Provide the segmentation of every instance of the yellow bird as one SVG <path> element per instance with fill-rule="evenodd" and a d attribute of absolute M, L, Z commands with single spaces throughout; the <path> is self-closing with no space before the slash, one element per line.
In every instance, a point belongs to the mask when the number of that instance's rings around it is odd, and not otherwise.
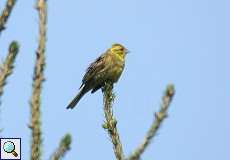
<path fill-rule="evenodd" d="M 92 63 L 90 65 L 87 69 L 85 74 L 82 80 L 82 84 L 79 89 L 80 90 L 76 97 L 71 101 L 67 107 L 67 109 L 73 109 L 79 101 L 84 95 L 86 93 L 92 89 L 91 93 L 95 92 L 99 89 L 104 86 L 105 82 L 107 82 L 116 83 L 120 77 L 123 71 L 125 64 L 125 58 L 128 51 L 123 45 L 119 44 L 113 44 L 111 48 L 110 48 L 103 54 L 99 57 Z"/>

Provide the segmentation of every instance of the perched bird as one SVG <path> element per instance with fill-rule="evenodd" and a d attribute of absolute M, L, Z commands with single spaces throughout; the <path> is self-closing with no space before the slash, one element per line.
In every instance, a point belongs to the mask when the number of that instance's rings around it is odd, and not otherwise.
<path fill-rule="evenodd" d="M 79 93 L 76 96 L 69 104 L 66 109 L 73 109 L 79 101 L 83 96 L 86 93 L 91 90 L 91 94 L 95 92 L 99 89 L 104 86 L 105 82 L 107 82 L 116 83 L 120 77 L 125 65 L 125 58 L 128 51 L 123 45 L 119 44 L 113 44 L 111 48 L 110 48 L 103 54 L 99 57 L 92 63 L 90 65 L 87 69 L 85 74 L 82 80 L 82 84 L 79 89 Z"/>

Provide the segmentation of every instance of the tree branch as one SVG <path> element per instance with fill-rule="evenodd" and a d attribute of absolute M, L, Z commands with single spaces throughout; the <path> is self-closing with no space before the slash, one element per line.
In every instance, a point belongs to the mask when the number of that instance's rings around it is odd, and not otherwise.
<path fill-rule="evenodd" d="M 64 158 L 64 156 L 69 149 L 70 151 L 70 147 L 72 139 L 70 134 L 66 134 L 61 140 L 61 141 L 58 148 L 56 150 L 51 157 L 51 160 L 58 160 L 62 158 L 63 156 Z"/>
<path fill-rule="evenodd" d="M 36 53 L 36 62 L 34 70 L 33 81 L 33 86 L 31 102 L 31 122 L 30 127 L 32 131 L 32 135 L 31 154 L 31 160 L 40 160 L 41 158 L 41 132 L 40 111 L 40 97 L 41 93 L 42 83 L 44 80 L 45 54 L 46 31 L 46 24 L 47 10 L 46 1 L 44 0 L 37 0 L 37 8 L 39 15 L 39 42 L 38 47 Z"/>
<path fill-rule="evenodd" d="M 109 83 L 106 83 L 102 90 L 104 95 L 103 94 L 104 109 L 105 121 L 103 125 L 103 128 L 107 130 L 113 144 L 113 149 L 117 160 L 122 160 L 124 156 L 123 154 L 122 145 L 120 140 L 118 131 L 116 126 L 117 122 L 113 115 L 112 104 L 114 100 L 115 96 L 112 90 L 113 89 L 113 85 Z"/>
<path fill-rule="evenodd" d="M 2 12 L 0 18 L 0 35 L 1 33 L 5 28 L 5 25 L 8 19 L 15 4 L 16 0 L 7 0 L 5 7 Z"/>
<path fill-rule="evenodd" d="M 150 143 L 154 136 L 155 136 L 163 121 L 167 116 L 167 111 L 174 95 L 175 93 L 174 86 L 172 85 L 168 85 L 165 92 L 163 97 L 162 98 L 162 102 L 159 111 L 155 113 L 155 119 L 152 124 L 145 137 L 144 138 L 143 142 L 139 145 L 127 159 L 128 160 L 136 160 L 140 159 L 140 157 Z"/>
<path fill-rule="evenodd" d="M 6 83 L 6 80 L 8 76 L 12 73 L 14 67 L 13 64 L 17 55 L 18 51 L 19 51 L 19 47 L 18 42 L 14 41 L 10 44 L 8 51 L 8 54 L 5 60 L 1 66 L 0 69 L 0 96 L 2 96 L 3 92 L 3 88 Z"/>

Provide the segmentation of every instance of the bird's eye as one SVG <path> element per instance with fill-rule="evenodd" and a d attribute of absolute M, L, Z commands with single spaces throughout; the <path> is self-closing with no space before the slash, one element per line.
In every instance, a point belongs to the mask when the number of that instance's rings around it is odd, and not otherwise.
<path fill-rule="evenodd" d="M 121 48 L 118 50 L 123 51 L 124 51 L 124 48 Z"/>

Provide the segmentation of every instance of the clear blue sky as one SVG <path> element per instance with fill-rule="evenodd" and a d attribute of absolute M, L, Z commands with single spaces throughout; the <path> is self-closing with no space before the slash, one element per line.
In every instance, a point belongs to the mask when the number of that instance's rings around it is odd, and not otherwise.
<path fill-rule="evenodd" d="M 43 156 L 46 160 L 57 146 L 61 137 L 67 132 L 71 133 L 73 137 L 72 150 L 63 158 L 67 160 L 80 159 L 115 159 L 107 133 L 100 127 L 104 120 L 102 106 L 102 95 L 100 91 L 92 95 L 88 94 L 83 98 L 75 109 L 70 111 L 65 109 L 68 102 L 74 97 L 77 92 L 86 68 L 98 55 L 106 50 L 112 43 L 117 42 L 124 44 L 131 52 L 127 57 L 125 70 L 120 80 L 114 89 L 116 93 L 116 100 L 114 106 L 114 113 L 118 121 L 118 127 L 123 145 L 125 154 L 130 153 L 140 142 L 151 124 L 154 112 L 158 110 L 161 97 L 167 83 L 174 83 L 177 91 L 169 112 L 169 118 L 165 121 L 156 138 L 143 155 L 143 160 L 153 159 L 158 160 L 201 160 L 205 159 L 212 160 L 230 160 L 229 150 L 230 146 L 230 115 L 229 101 L 230 79 L 229 73 L 230 47 L 230 9 L 229 11 L 230 1 L 224 0 L 215 1 L 211 0 L 165 0 L 161 1 L 143 0 L 122 0 L 112 1 L 104 0 L 92 1 L 88 0 L 82 1 L 55 1 L 49 0 L 48 28 L 46 58 L 47 63 L 45 73 L 46 81 L 43 87 L 42 100 Z M 1 128 L 5 128 L 0 136 L 10 137 L 22 137 L 23 159 L 28 159 L 30 150 L 30 137 L 31 133 L 27 126 L 29 122 L 29 102 L 31 94 L 32 75 L 38 36 L 38 21 L 37 12 L 33 7 L 35 1 L 18 1 L 7 25 L 7 30 L 0 36 L 0 58 L 2 59 L 6 56 L 8 45 L 14 39 L 18 40 L 21 45 L 20 53 L 17 58 L 14 73 L 8 80 L 8 84 L 2 97 L 1 112 Z M 0 1 L 1 10 L 5 1 Z"/>

